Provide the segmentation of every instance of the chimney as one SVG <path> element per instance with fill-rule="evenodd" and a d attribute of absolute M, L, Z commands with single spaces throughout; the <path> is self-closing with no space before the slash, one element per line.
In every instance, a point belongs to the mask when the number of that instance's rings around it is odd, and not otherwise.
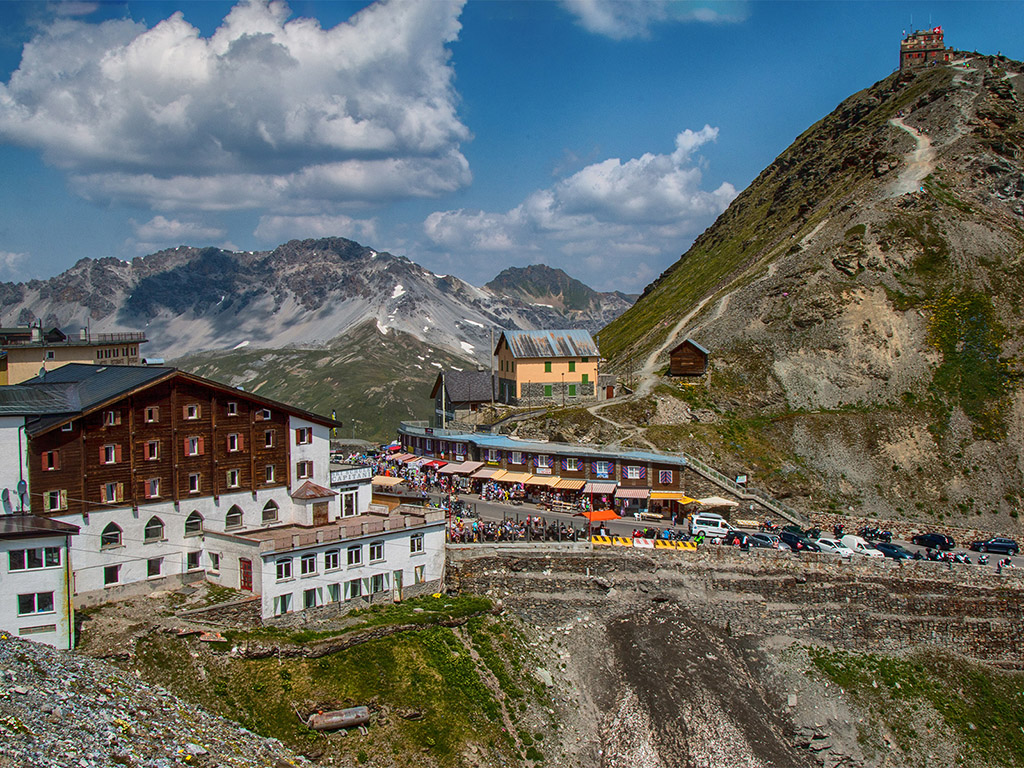
<path fill-rule="evenodd" d="M 36 325 L 31 325 L 31 342 L 37 342 L 41 341 L 41 327 Z"/>
<path fill-rule="evenodd" d="M 88 341 L 88 330 L 85 328 L 80 328 L 79 334 L 80 340 L 84 342 Z"/>

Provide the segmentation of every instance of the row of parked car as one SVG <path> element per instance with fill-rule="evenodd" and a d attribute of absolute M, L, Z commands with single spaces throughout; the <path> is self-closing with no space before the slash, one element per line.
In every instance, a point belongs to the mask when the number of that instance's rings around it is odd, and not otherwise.
<path fill-rule="evenodd" d="M 848 534 L 837 537 L 823 536 L 819 529 L 803 530 L 795 526 L 787 526 L 778 532 L 764 531 L 753 533 L 733 528 L 722 516 L 712 513 L 699 513 L 690 520 L 690 535 L 696 536 L 702 533 L 708 538 L 721 540 L 724 544 L 739 544 L 745 538 L 748 545 L 757 548 L 783 548 L 795 551 L 825 552 L 851 558 L 855 554 L 869 557 L 901 559 L 913 559 L 919 556 L 900 545 L 886 540 L 873 541 L 858 535 Z M 1001 536 L 977 541 L 970 545 L 970 550 L 986 553 L 997 553 L 1012 556 L 1019 554 L 1019 547 L 1016 541 Z M 947 536 L 935 533 L 916 534 L 911 540 L 913 544 L 934 550 L 949 551 L 955 549 L 955 541 Z"/>

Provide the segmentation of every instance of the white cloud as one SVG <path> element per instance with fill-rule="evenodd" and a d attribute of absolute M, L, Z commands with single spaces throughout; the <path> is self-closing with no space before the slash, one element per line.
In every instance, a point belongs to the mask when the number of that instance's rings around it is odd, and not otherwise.
<path fill-rule="evenodd" d="M 354 219 L 344 215 L 326 215 L 268 215 L 261 217 L 254 234 L 263 240 L 276 244 L 295 238 L 343 237 L 361 242 L 375 242 L 378 238 L 376 221 L 372 219 L 366 220 Z"/>
<path fill-rule="evenodd" d="M 293 19 L 285 2 L 245 0 L 234 7 L 211 37 L 202 37 L 179 11 L 150 29 L 129 20 L 95 24 L 65 18 L 54 21 L 25 46 L 19 69 L 0 88 L 0 140 L 40 149 L 48 162 L 69 171 L 73 188 L 88 199 L 141 202 L 157 209 L 230 210 L 274 205 L 306 210 L 314 202 L 378 201 L 437 195 L 469 184 L 469 167 L 459 148 L 470 132 L 459 120 L 447 45 L 458 37 L 463 0 L 382 0 L 329 30 L 310 18 Z"/>
<path fill-rule="evenodd" d="M 137 238 L 156 241 L 176 241 L 175 244 L 183 244 L 189 241 L 201 240 L 206 241 L 223 238 L 226 234 L 225 229 L 204 225 L 196 222 L 182 221 L 175 219 L 169 219 L 159 215 L 149 221 L 142 224 L 132 222 Z"/>
<path fill-rule="evenodd" d="M 724 183 L 712 190 L 701 189 L 702 173 L 690 157 L 696 149 L 717 138 L 718 129 L 707 126 L 698 131 L 686 130 L 677 135 L 673 153 L 647 154 L 624 161 L 614 158 L 595 163 L 547 188 L 533 193 L 519 205 L 505 213 L 459 210 L 433 212 L 424 220 L 424 231 L 433 246 L 471 261 L 473 254 L 490 261 L 497 252 L 511 258 L 521 254 L 533 261 L 542 260 L 580 277 L 583 271 L 603 285 L 616 284 L 624 290 L 640 290 L 665 264 L 656 264 L 668 254 L 680 255 L 686 241 L 706 227 L 723 211 L 737 194 L 732 184 Z"/>
<path fill-rule="evenodd" d="M 743 0 L 562 0 L 562 5 L 577 18 L 578 22 L 585 30 L 617 40 L 648 37 L 652 26 L 669 22 L 687 22 L 724 23 L 742 21 L 747 17 L 747 3 Z"/>
<path fill-rule="evenodd" d="M 0 251 L 0 279 L 11 281 L 21 281 L 28 279 L 24 274 L 24 268 L 27 263 L 29 258 L 28 254 L 5 251 Z"/>

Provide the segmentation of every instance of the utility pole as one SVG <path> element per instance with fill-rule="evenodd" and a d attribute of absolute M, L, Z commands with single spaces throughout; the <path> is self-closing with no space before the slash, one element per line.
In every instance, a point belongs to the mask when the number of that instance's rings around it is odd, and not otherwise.
<path fill-rule="evenodd" d="M 441 390 L 442 398 L 442 429 L 446 429 L 447 401 L 448 400 L 445 382 L 445 373 L 442 368 L 441 375 L 441 381 L 442 385 Z"/>
<path fill-rule="evenodd" d="M 562 384 L 561 382 L 562 398 L 562 408 L 565 409 L 565 382 L 564 378 L 565 374 L 563 371 L 561 374 L 561 378 Z"/>

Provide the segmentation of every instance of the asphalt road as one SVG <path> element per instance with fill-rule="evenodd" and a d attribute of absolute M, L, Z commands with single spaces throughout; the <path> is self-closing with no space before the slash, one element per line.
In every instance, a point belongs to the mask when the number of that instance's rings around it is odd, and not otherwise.
<path fill-rule="evenodd" d="M 578 529 L 587 527 L 587 519 L 579 515 L 542 510 L 531 504 L 512 505 L 493 501 L 481 501 L 477 495 L 460 495 L 461 500 L 470 505 L 483 521 L 499 521 L 509 518 L 522 522 L 528 516 L 539 516 L 545 527 L 554 522 L 571 526 Z M 591 530 L 595 533 L 600 524 L 605 526 L 611 535 L 629 537 L 636 528 L 645 528 L 660 530 L 666 528 L 688 532 L 687 525 L 674 526 L 668 521 L 637 520 L 631 517 L 627 517 L 617 520 L 593 525 Z M 970 552 L 967 548 L 971 542 L 957 542 L 958 546 L 953 552 L 967 552 L 976 568 L 980 552 Z M 912 553 L 919 550 L 924 556 L 926 549 L 906 541 L 894 539 L 894 543 L 899 544 Z M 1006 555 L 989 553 L 989 568 L 993 566 Z M 1024 568 L 1024 556 L 1019 555 L 1010 559 L 1016 568 Z M 439 494 L 430 494 L 434 502 L 439 501 Z M 966 567 L 961 564 L 953 564 L 959 567 Z"/>

